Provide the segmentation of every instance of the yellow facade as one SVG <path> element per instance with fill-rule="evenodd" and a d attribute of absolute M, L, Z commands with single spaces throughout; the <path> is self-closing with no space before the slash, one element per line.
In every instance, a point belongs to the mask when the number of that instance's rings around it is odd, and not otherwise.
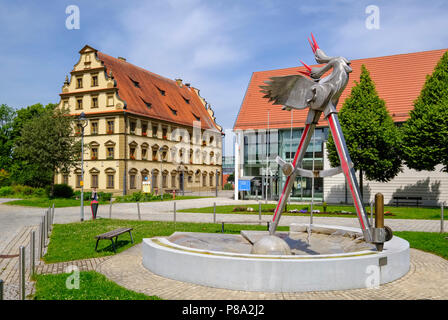
<path fill-rule="evenodd" d="M 95 49 L 87 46 L 80 51 L 80 59 L 63 85 L 59 107 L 66 107 L 75 118 L 83 111 L 89 121 L 84 130 L 84 190 L 88 191 L 95 187 L 100 191 L 124 194 L 142 190 L 142 184 L 146 176 L 151 185 L 151 190 L 159 195 L 162 188 L 164 193 L 182 189 L 182 180 L 185 192 L 215 189 L 217 181 L 221 188 L 222 156 L 222 136 L 220 130 L 204 130 L 199 127 L 182 125 L 152 118 L 127 111 L 125 102 L 120 97 L 112 74 L 108 74 L 100 61 L 95 57 Z M 76 190 L 81 190 L 81 164 L 68 173 L 58 172 L 55 183 L 67 183 Z M 75 123 L 74 134 L 81 137 L 81 129 Z"/>

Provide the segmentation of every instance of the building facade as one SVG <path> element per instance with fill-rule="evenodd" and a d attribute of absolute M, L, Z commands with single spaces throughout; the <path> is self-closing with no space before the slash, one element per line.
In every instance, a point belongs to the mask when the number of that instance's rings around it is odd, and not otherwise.
<path fill-rule="evenodd" d="M 96 187 L 98 191 L 111 192 L 115 194 L 125 194 L 142 190 L 143 181 L 149 182 L 151 191 L 155 193 L 178 191 L 198 191 L 221 187 L 222 165 L 222 128 L 216 123 L 212 108 L 199 94 L 199 90 L 183 83 L 181 79 L 168 79 L 127 62 L 125 58 L 114 58 L 88 46 L 80 50 L 80 58 L 63 84 L 59 107 L 70 109 L 70 115 L 77 119 L 83 112 L 88 120 L 84 132 L 84 178 L 82 182 L 82 169 L 80 165 L 67 172 L 59 172 L 56 176 L 56 183 L 66 183 L 79 190 L 83 183 L 85 191 Z M 83 130 L 81 123 L 75 121 L 74 135 L 81 136 Z"/>
<path fill-rule="evenodd" d="M 277 199 L 286 179 L 275 161 L 276 155 L 292 163 L 304 127 L 308 109 L 287 111 L 280 106 L 273 105 L 264 99 L 259 87 L 271 77 L 289 75 L 304 71 L 303 67 L 254 72 L 250 82 L 234 126 L 234 131 L 237 136 L 237 161 L 235 166 L 239 176 L 252 179 L 251 196 L 258 194 L 267 199 Z M 389 113 L 397 125 L 406 121 L 413 106 L 413 101 L 418 97 L 428 75 L 432 73 L 436 65 L 447 49 L 355 60 L 351 61 L 352 72 L 347 87 L 339 100 L 338 111 L 350 93 L 355 81 L 359 81 L 360 70 L 363 64 L 367 67 L 374 82 L 379 96 L 385 100 Z M 417 171 L 404 167 L 402 172 L 389 182 L 385 183 L 364 180 L 364 202 L 373 201 L 375 193 L 380 192 L 384 194 L 386 203 L 393 204 L 396 197 L 420 197 L 422 205 L 437 205 L 448 200 L 448 174 L 441 172 L 441 166 L 434 171 Z M 352 203 L 351 195 L 347 188 L 344 175 L 340 174 L 332 177 L 322 178 L 313 178 L 297 177 L 290 199 L 298 201 L 309 201 L 313 196 L 315 200 L 331 203 Z M 323 170 L 331 167 L 327 158 L 326 143 L 329 133 L 326 121 L 321 117 L 302 163 L 302 167 L 311 170 Z"/>

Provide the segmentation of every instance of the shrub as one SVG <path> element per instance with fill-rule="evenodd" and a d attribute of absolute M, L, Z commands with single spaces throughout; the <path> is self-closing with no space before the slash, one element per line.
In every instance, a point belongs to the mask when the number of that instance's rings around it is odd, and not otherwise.
<path fill-rule="evenodd" d="M 70 186 L 66 184 L 55 184 L 54 186 L 53 193 L 53 197 L 58 198 L 70 198 L 73 196 L 74 192 L 73 188 Z"/>
<path fill-rule="evenodd" d="M 224 190 L 233 190 L 233 184 L 229 183 L 226 183 L 223 187 Z"/>
<path fill-rule="evenodd" d="M 98 192 L 98 200 L 109 201 L 112 197 L 112 193 Z"/>
<path fill-rule="evenodd" d="M 46 190 L 43 188 L 35 188 L 32 195 L 36 197 L 45 197 L 46 195 Z"/>
<path fill-rule="evenodd" d="M 13 193 L 13 188 L 10 186 L 5 186 L 0 188 L 0 196 L 8 196 L 13 194 L 14 192 Z"/>

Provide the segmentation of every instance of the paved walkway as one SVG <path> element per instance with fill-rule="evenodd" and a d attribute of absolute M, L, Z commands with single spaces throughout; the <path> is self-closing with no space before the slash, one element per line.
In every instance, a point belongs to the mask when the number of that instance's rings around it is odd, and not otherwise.
<path fill-rule="evenodd" d="M 153 275 L 141 266 L 140 246 L 137 246 L 111 258 L 92 259 L 49 265 L 37 264 L 37 273 L 62 273 L 68 265 L 76 265 L 82 270 L 99 270 L 116 282 L 131 289 L 167 299 L 283 299 L 291 298 L 336 299 L 346 298 L 381 299 L 385 298 L 406 299 L 448 297 L 446 289 L 448 264 L 446 260 L 417 250 L 411 250 L 411 272 L 403 278 L 373 291 L 354 290 L 328 293 L 286 294 L 251 293 L 209 288 L 178 282 Z M 17 255 L 19 246 L 25 246 L 27 258 L 27 278 L 29 275 L 29 235 L 31 230 L 35 230 L 46 209 L 3 205 L 1 203 L 12 199 L 0 199 L 0 255 Z M 18 257 L 12 258 L 0 258 L 0 278 L 5 281 L 5 295 L 7 299 L 18 299 Z M 140 203 L 141 220 L 172 221 L 174 217 L 173 212 L 174 202 L 171 201 Z M 385 223 L 395 231 L 417 231 L 440 232 L 440 220 L 410 220 L 386 219 Z M 137 207 L 136 203 L 113 204 L 112 212 L 109 205 L 100 205 L 98 215 L 103 218 L 128 219 L 138 220 Z M 233 205 L 257 203 L 257 201 L 237 201 L 222 197 L 176 201 L 176 209 L 198 208 L 212 206 L 214 202 L 218 205 Z M 55 208 L 55 223 L 79 222 L 80 218 L 80 207 Z M 332 224 L 355 227 L 359 227 L 357 218 L 344 218 L 314 217 L 314 224 Z M 213 222 L 213 214 L 189 213 L 176 213 L 176 222 Z M 218 222 L 223 221 L 237 223 L 243 221 L 259 222 L 259 215 L 217 214 L 216 218 Z M 294 222 L 301 223 L 309 223 L 309 217 L 283 216 L 279 225 L 288 225 Z M 91 219 L 90 208 L 86 207 L 84 211 L 85 220 Z M 27 295 L 34 292 L 32 283 L 27 282 Z M 271 219 L 271 215 L 262 215 L 263 224 Z M 138 287 L 140 275 L 144 278 L 141 282 L 142 287 Z M 403 282 L 405 287 L 397 285 Z M 419 295 L 420 288 L 425 289 Z"/>
<path fill-rule="evenodd" d="M 116 283 L 128 289 L 150 295 L 155 295 L 168 300 L 249 300 L 267 299 L 272 300 L 297 299 L 310 299 L 327 300 L 331 299 L 364 300 L 373 300 L 436 299 L 448 299 L 448 261 L 435 255 L 411 249 L 411 264 L 410 271 L 402 278 L 390 283 L 381 286 L 377 289 L 360 289 L 337 291 L 288 293 L 253 292 L 228 290 L 215 288 L 168 279 L 154 274 L 142 266 L 141 244 L 134 247 L 112 257 L 98 266 L 97 270 Z"/>

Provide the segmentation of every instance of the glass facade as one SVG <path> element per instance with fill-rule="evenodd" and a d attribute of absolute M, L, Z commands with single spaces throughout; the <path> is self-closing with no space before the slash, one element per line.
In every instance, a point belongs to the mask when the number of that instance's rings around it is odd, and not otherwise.
<path fill-rule="evenodd" d="M 293 161 L 303 130 L 304 129 L 292 128 L 294 129 L 274 130 L 269 130 L 245 131 L 243 135 L 244 151 L 244 156 L 243 175 L 252 178 L 251 192 L 251 196 L 259 196 L 274 200 L 278 199 L 286 179 L 275 160 L 277 155 L 289 162 Z M 328 128 L 316 128 L 315 133 L 308 147 L 302 162 L 302 168 L 310 170 L 322 170 L 324 159 L 324 143 L 328 138 Z M 314 185 L 314 199 L 320 202 L 323 198 L 323 178 L 313 178 L 297 177 L 294 183 L 291 195 L 291 201 L 306 201 L 311 200 L 313 183 Z"/>

